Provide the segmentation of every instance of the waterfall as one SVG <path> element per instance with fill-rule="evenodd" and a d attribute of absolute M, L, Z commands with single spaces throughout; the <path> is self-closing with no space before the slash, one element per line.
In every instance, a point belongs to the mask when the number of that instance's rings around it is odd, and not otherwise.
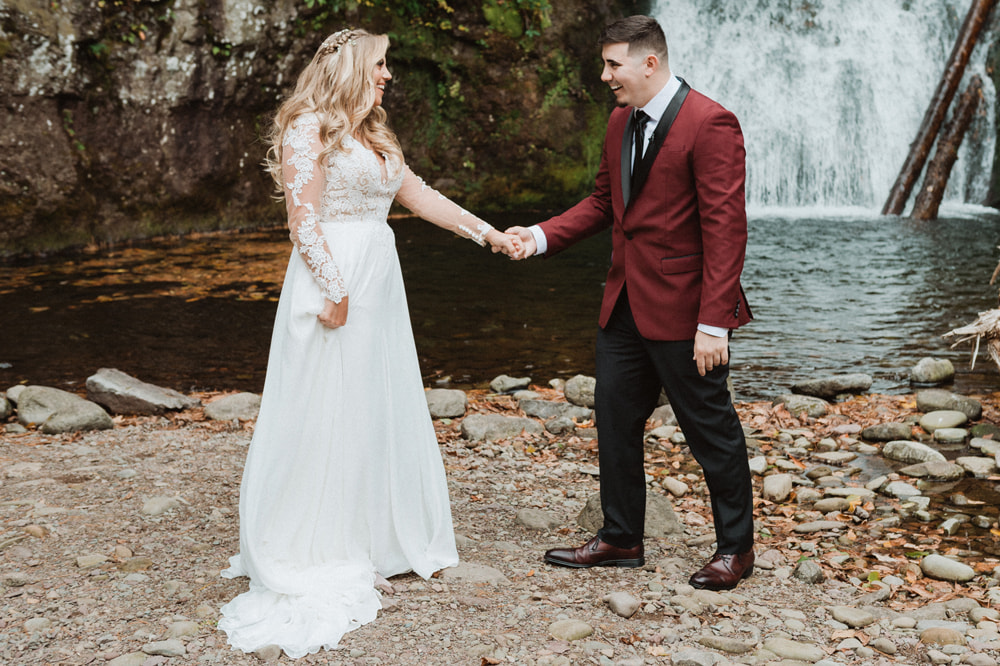
<path fill-rule="evenodd" d="M 788 0 L 658 0 L 653 12 L 666 32 L 671 70 L 734 112 L 742 124 L 747 148 L 747 198 L 750 208 L 800 207 L 881 209 L 902 166 L 950 54 L 969 5 L 969 0 L 813 0 L 808 3 Z M 993 117 L 994 85 L 985 72 L 986 50 L 993 34 L 986 28 L 972 56 L 957 98 L 973 74 L 982 76 L 984 97 L 976 120 L 964 140 L 946 192 L 945 202 L 980 204 L 986 197 L 992 163 L 995 132 Z"/>

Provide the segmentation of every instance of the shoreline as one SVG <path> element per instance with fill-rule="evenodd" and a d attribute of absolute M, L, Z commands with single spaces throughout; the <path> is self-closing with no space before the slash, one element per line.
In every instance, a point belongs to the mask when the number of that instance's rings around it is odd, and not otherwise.
<path fill-rule="evenodd" d="M 567 570 L 542 564 L 544 549 L 581 542 L 590 536 L 576 518 L 597 490 L 596 445 L 583 421 L 575 434 L 520 434 L 495 441 L 471 441 L 462 430 L 468 414 L 524 415 L 513 396 L 469 390 L 466 417 L 434 419 L 448 480 L 462 567 L 424 582 L 413 574 L 396 577 L 378 620 L 346 635 L 341 650 L 321 652 L 296 662 L 313 664 L 602 664 L 679 663 L 691 651 L 710 664 L 768 664 L 799 654 L 799 662 L 822 664 L 909 664 L 940 655 L 975 658 L 970 664 L 994 664 L 1000 656 L 998 558 L 992 554 L 971 557 L 968 537 L 942 533 L 939 520 L 910 529 L 897 511 L 903 502 L 872 493 L 830 515 L 804 499 L 808 489 L 835 500 L 826 485 L 798 486 L 786 499 L 765 499 L 765 480 L 785 473 L 803 479 L 807 470 L 826 465 L 853 492 L 862 492 L 861 473 L 846 474 L 851 461 L 835 464 L 814 456 L 836 453 L 857 427 L 918 415 L 913 396 L 862 395 L 834 404 L 828 417 L 797 417 L 766 402 L 736 403 L 743 423 L 753 428 L 754 454 L 764 456 L 767 476 L 754 475 L 758 569 L 733 592 L 707 594 L 690 589 L 686 579 L 712 552 L 713 533 L 704 482 L 676 432 L 661 431 L 649 439 L 646 454 L 651 491 L 668 498 L 682 533 L 646 539 L 647 565 L 640 569 Z M 245 588 L 246 580 L 225 580 L 218 575 L 238 546 L 237 498 L 242 464 L 253 429 L 253 420 L 208 420 L 198 407 L 160 416 L 114 417 L 114 429 L 53 435 L 34 431 L 0 437 L 3 470 L 0 505 L 6 528 L 0 536 L 0 580 L 9 612 L 0 623 L 0 656 L 10 663 L 41 662 L 135 664 L 207 663 L 242 664 L 290 660 L 275 654 L 245 655 L 230 650 L 214 627 L 219 607 Z M 935 552 L 974 568 L 974 578 L 966 583 L 929 577 L 920 564 Z M 620 592 L 637 601 L 637 610 L 626 618 L 605 599 Z M 982 397 L 985 422 L 1000 423 L 1000 393 Z M 870 623 L 851 625 L 841 609 L 852 605 L 871 615 Z M 564 403 L 561 390 L 532 385 L 542 402 Z M 579 637 L 559 634 L 567 620 L 589 635 Z M 197 397 L 210 404 L 227 394 L 207 393 Z M 994 521 L 996 505 L 984 506 Z"/>

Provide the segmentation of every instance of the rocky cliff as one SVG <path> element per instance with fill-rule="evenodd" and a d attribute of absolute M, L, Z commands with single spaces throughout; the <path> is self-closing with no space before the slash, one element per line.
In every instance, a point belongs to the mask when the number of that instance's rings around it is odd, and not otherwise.
<path fill-rule="evenodd" d="M 350 0 L 66 0 L 0 0 L 0 256 L 192 230 L 281 223 L 281 211 L 260 165 L 265 148 L 260 139 L 273 111 L 325 35 L 346 25 L 389 33 L 394 43 L 388 58 L 395 77 L 385 105 L 411 165 L 426 179 L 477 210 L 569 204 L 587 189 L 597 165 L 609 100 L 598 79 L 601 66 L 594 41 L 601 26 L 611 18 L 646 9 L 643 2 L 518 0 L 357 2 Z"/>

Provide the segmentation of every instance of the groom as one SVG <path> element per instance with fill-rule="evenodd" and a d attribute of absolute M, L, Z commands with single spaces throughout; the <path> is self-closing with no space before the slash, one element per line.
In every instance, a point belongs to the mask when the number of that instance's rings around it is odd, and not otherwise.
<path fill-rule="evenodd" d="M 646 487 L 643 464 L 643 429 L 663 386 L 692 452 L 702 468 L 711 494 L 717 550 L 712 559 L 689 579 L 693 587 L 717 590 L 731 589 L 753 572 L 752 489 L 743 433 L 727 387 L 730 331 L 752 319 L 740 283 L 747 237 L 744 191 L 745 155 L 741 129 L 735 116 L 670 73 L 664 32 L 653 18 L 634 15 L 607 26 L 599 38 L 604 66 L 602 80 L 609 85 L 619 108 L 611 113 L 593 194 L 566 212 L 536 226 L 508 228 L 525 242 L 524 254 L 553 254 L 611 225 L 613 252 L 600 314 L 596 351 L 596 403 L 603 526 L 592 540 L 579 547 L 546 551 L 546 563 L 579 568 L 598 566 L 638 567 L 644 565 L 643 535 Z"/>

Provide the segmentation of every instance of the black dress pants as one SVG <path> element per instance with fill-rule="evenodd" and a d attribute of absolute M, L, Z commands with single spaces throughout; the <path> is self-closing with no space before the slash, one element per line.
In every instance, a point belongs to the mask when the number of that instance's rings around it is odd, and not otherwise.
<path fill-rule="evenodd" d="M 752 486 L 744 435 L 727 386 L 728 365 L 718 367 L 700 377 L 693 356 L 693 341 L 653 341 L 640 336 L 624 289 L 605 328 L 598 331 L 596 350 L 596 379 L 595 402 L 598 436 L 601 500 L 605 523 L 597 535 L 605 542 L 626 549 L 642 543 L 644 527 L 646 494 L 643 449 L 644 425 L 656 405 L 662 385 L 691 451 L 702 468 L 709 489 L 719 554 L 749 552 L 753 544 Z"/>

